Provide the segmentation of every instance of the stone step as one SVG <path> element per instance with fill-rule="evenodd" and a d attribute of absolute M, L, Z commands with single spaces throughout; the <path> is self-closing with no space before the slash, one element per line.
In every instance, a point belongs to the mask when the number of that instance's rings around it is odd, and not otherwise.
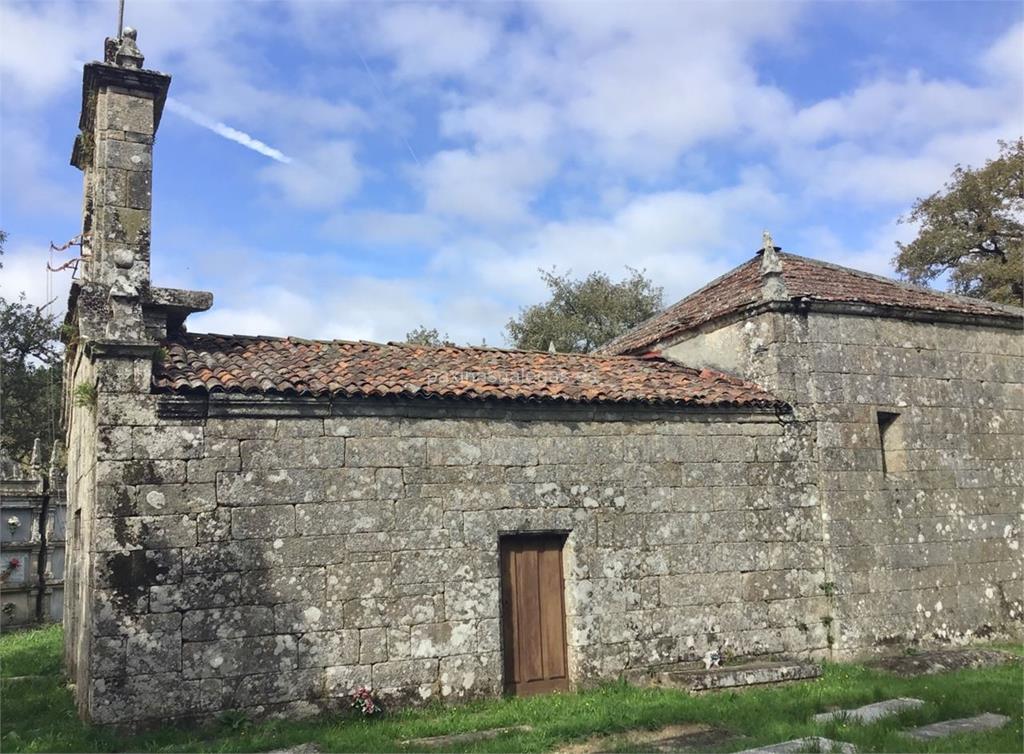
<path fill-rule="evenodd" d="M 852 744 L 821 737 L 812 736 L 778 743 L 743 751 L 737 754 L 797 754 L 801 752 L 836 752 L 840 754 L 856 754 L 857 748 Z"/>
<path fill-rule="evenodd" d="M 830 711 L 814 715 L 813 720 L 819 723 L 825 723 L 835 720 L 869 724 L 881 719 L 894 715 L 909 709 L 915 709 L 924 705 L 925 701 L 915 698 L 896 698 L 862 706 L 854 709 Z"/>
<path fill-rule="evenodd" d="M 636 685 L 675 688 L 696 692 L 818 678 L 822 674 L 820 665 L 810 662 L 760 662 L 725 666 L 708 669 L 701 668 L 664 666 L 634 670 L 628 676 L 628 680 Z"/>
<path fill-rule="evenodd" d="M 1004 715 L 989 713 L 984 713 L 973 717 L 949 720 L 926 725 L 901 732 L 902 735 L 919 740 L 931 740 L 966 733 L 982 732 L 1000 728 L 1010 722 L 1010 718 Z"/>

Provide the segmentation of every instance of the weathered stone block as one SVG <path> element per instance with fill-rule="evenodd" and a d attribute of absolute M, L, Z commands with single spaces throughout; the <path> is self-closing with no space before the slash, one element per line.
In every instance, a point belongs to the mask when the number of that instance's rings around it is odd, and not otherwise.
<path fill-rule="evenodd" d="M 237 456 L 211 457 L 206 457 L 198 459 L 191 459 L 186 462 L 186 475 L 189 483 L 215 483 L 218 472 L 237 472 L 241 470 L 241 459 Z"/>
<path fill-rule="evenodd" d="M 743 574 L 743 598 L 750 601 L 784 599 L 813 596 L 821 593 L 819 586 L 825 581 L 822 573 L 813 571 L 784 570 L 786 571 L 767 571 Z"/>
<path fill-rule="evenodd" d="M 359 630 L 359 664 L 370 664 L 384 662 L 388 659 L 387 650 L 387 636 L 386 629 L 382 627 L 368 628 Z"/>
<path fill-rule="evenodd" d="M 429 585 L 429 589 L 424 594 L 412 595 L 396 595 L 385 601 L 383 616 L 387 626 L 404 626 L 430 622 L 438 619 L 443 616 L 443 599 L 439 585 Z"/>
<path fill-rule="evenodd" d="M 99 636 L 94 638 L 91 646 L 89 660 L 91 673 L 94 678 L 116 677 L 126 675 L 126 636 Z"/>
<path fill-rule="evenodd" d="M 319 670 L 304 669 L 300 670 L 280 670 L 273 673 L 246 675 L 230 681 L 225 680 L 223 703 L 224 708 L 239 708 L 270 704 L 277 704 L 297 700 L 316 699 L 322 692 L 321 674 Z"/>
<path fill-rule="evenodd" d="M 149 609 L 155 613 L 232 606 L 240 602 L 240 575 L 236 573 L 218 573 L 216 574 L 192 574 L 183 577 L 180 582 L 151 586 L 149 590 Z"/>
<path fill-rule="evenodd" d="M 196 516 L 197 524 L 197 536 L 199 544 L 231 540 L 231 508 L 217 508 L 211 511 L 201 512 Z"/>
<path fill-rule="evenodd" d="M 235 508 L 231 512 L 231 534 L 234 539 L 257 539 L 270 540 L 282 537 L 292 536 L 296 533 L 295 520 L 295 507 L 291 505 L 262 505 L 264 506 Z"/>
<path fill-rule="evenodd" d="M 445 616 L 447 620 L 469 620 L 481 618 L 492 618 L 498 616 L 499 602 L 499 589 L 498 578 L 475 581 L 465 581 L 449 582 L 445 584 Z"/>
<path fill-rule="evenodd" d="M 391 692 L 416 686 L 430 684 L 436 679 L 439 662 L 435 659 L 414 659 L 412 660 L 401 660 L 378 663 L 372 667 L 373 687 L 384 693 Z"/>
<path fill-rule="evenodd" d="M 137 496 L 137 488 L 120 483 L 96 485 L 95 512 L 96 517 L 133 516 L 138 515 Z"/>
<path fill-rule="evenodd" d="M 325 586 L 326 580 L 325 569 L 321 567 L 303 568 L 288 568 L 263 569 L 245 572 L 241 580 L 241 597 L 243 603 L 258 604 L 296 603 L 301 604 L 322 604 L 325 598 Z"/>
<path fill-rule="evenodd" d="M 477 696 L 492 696 L 501 693 L 502 658 L 499 652 L 482 653 L 476 653 L 443 657 L 439 664 L 439 672 L 440 692 L 443 697 L 459 698 Z"/>
<path fill-rule="evenodd" d="M 328 697 L 346 697 L 359 688 L 364 687 L 373 687 L 371 665 L 346 665 L 334 667 L 327 667 L 324 672 L 324 690 Z"/>
<path fill-rule="evenodd" d="M 356 467 L 398 467 L 421 466 L 426 463 L 426 440 L 422 438 L 381 437 L 377 438 L 355 437 L 346 441 L 346 465 Z"/>
<path fill-rule="evenodd" d="M 444 657 L 451 655 L 469 653 L 478 651 L 477 642 L 477 623 L 470 621 L 420 624 L 412 626 L 410 637 L 410 653 L 413 658 Z"/>
<path fill-rule="evenodd" d="M 364 532 L 387 531 L 395 527 L 394 503 L 387 501 L 375 501 L 335 503 L 317 503 L 296 506 L 296 524 L 298 535 L 308 535 L 342 534 L 352 532 Z"/>
<path fill-rule="evenodd" d="M 214 484 L 165 484 L 163 485 L 140 485 L 137 489 L 139 511 L 144 514 L 157 515 L 188 514 L 212 511 L 217 506 Z"/>
<path fill-rule="evenodd" d="M 346 563 L 341 565 L 332 565 L 327 567 L 327 588 L 333 597 L 340 600 L 356 599 L 362 597 L 378 597 L 383 596 L 391 590 L 391 581 L 389 569 L 370 566 L 361 566 L 355 567 Z"/>
<path fill-rule="evenodd" d="M 96 519 L 94 526 L 94 549 L 98 552 L 131 549 L 153 549 L 191 547 L 197 545 L 197 534 L 195 519 L 186 515 L 150 516 L 120 517 L 105 519 Z"/>
<path fill-rule="evenodd" d="M 100 390 L 95 411 L 97 426 L 153 426 L 158 424 L 155 401 L 151 396 L 128 392 L 107 392 Z"/>
<path fill-rule="evenodd" d="M 256 636 L 239 639 L 223 639 L 207 642 L 186 642 L 181 650 L 182 673 L 184 678 L 221 677 L 237 676 L 276 671 L 284 672 L 296 669 L 297 657 L 297 646 L 295 638 L 290 635 Z"/>
<path fill-rule="evenodd" d="M 344 618 L 344 608 L 347 603 L 340 601 L 329 601 L 316 604 L 302 603 L 283 603 L 273 606 L 275 632 L 282 633 L 293 633 L 300 634 L 312 631 L 334 631 L 345 627 Z"/>
<path fill-rule="evenodd" d="M 303 668 L 323 667 L 343 665 L 355 665 L 359 662 L 360 644 L 360 631 L 353 629 L 348 630 L 312 631 L 301 635 L 298 641 L 298 667 Z"/>
<path fill-rule="evenodd" d="M 220 639 L 248 637 L 274 633 L 274 622 L 273 613 L 270 607 L 256 606 L 238 606 L 221 609 L 195 610 L 186 613 L 182 619 L 181 633 L 184 641 L 211 641 Z"/>
<path fill-rule="evenodd" d="M 321 437 L 325 435 L 324 426 L 324 419 L 309 417 L 311 418 L 287 419 L 279 419 L 277 425 L 277 438 L 305 437 Z"/>
<path fill-rule="evenodd" d="M 219 504 L 236 506 L 316 502 L 324 500 L 324 479 L 322 471 L 314 469 L 282 469 L 271 471 L 250 471 L 242 473 L 221 472 L 217 478 L 217 499 Z"/>
<path fill-rule="evenodd" d="M 186 467 L 184 461 L 148 460 L 146 461 L 98 461 L 96 465 L 96 483 L 101 484 L 123 484 L 132 485 L 184 483 L 186 479 Z"/>
<path fill-rule="evenodd" d="M 91 722 L 95 724 L 115 723 L 120 724 L 152 718 L 151 710 L 159 709 L 164 718 L 189 714 L 200 707 L 200 687 L 198 681 L 182 681 L 180 673 L 171 672 L 92 680 L 89 691 Z"/>
<path fill-rule="evenodd" d="M 136 675 L 180 671 L 182 666 L 182 647 L 180 631 L 138 631 L 127 634 L 126 641 L 126 671 L 128 675 Z"/>
<path fill-rule="evenodd" d="M 242 440 L 240 447 L 242 466 L 244 470 L 275 468 L 295 469 L 302 468 L 324 468 L 331 469 L 343 466 L 345 461 L 345 442 L 344 438 L 324 437 L 280 437 L 273 440 Z"/>
<path fill-rule="evenodd" d="M 668 606 L 714 605 L 740 600 L 743 583 L 741 575 L 737 573 L 692 573 L 683 575 L 660 577 L 659 586 L 661 604 Z"/>
<path fill-rule="evenodd" d="M 278 539 L 271 542 L 259 543 L 263 546 L 260 557 L 265 565 L 306 566 L 322 566 L 345 562 L 351 560 L 351 553 L 345 549 L 349 537 L 341 536 L 306 536 Z"/>
<path fill-rule="evenodd" d="M 97 429 L 97 458 L 103 460 L 132 460 L 132 428 L 120 426 L 104 426 Z"/>
<path fill-rule="evenodd" d="M 217 419 L 212 418 L 207 420 L 205 427 L 205 438 L 264 439 L 274 439 L 277 429 L 277 420 L 271 419 L 231 418 Z"/>
<path fill-rule="evenodd" d="M 127 173 L 126 190 L 126 207 L 147 211 L 151 209 L 152 197 L 152 174 L 147 171 L 135 171 Z"/>

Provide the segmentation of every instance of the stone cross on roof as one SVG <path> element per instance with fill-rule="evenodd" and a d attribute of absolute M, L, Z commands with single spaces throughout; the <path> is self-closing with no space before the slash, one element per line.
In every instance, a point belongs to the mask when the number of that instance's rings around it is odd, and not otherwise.
<path fill-rule="evenodd" d="M 778 253 L 781 249 L 774 244 L 771 234 L 768 230 L 764 230 L 762 236 L 763 246 L 760 252 L 762 256 L 760 270 L 762 278 L 762 299 L 768 301 L 788 301 L 790 297 L 782 276 L 782 260 Z"/>

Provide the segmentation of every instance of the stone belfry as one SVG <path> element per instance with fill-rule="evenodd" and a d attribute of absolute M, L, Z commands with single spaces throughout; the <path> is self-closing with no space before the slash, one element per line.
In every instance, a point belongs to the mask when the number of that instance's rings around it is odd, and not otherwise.
<path fill-rule="evenodd" d="M 144 58 L 137 45 L 135 29 L 126 28 L 119 39 L 106 39 L 104 61 L 85 65 L 81 116 L 71 162 L 84 172 L 83 241 L 83 282 L 98 284 L 108 289 L 111 316 L 106 335 L 119 340 L 144 340 L 141 303 L 150 296 L 150 235 L 151 227 L 153 144 L 170 83 L 169 75 L 142 68 Z"/>
<path fill-rule="evenodd" d="M 189 313 L 207 309 L 213 301 L 209 294 L 152 287 L 150 269 L 153 157 L 154 142 L 172 77 L 143 67 L 144 57 L 137 44 L 137 31 L 126 27 L 118 39 L 105 39 L 103 60 L 85 64 L 83 75 L 82 108 L 70 163 L 84 172 L 82 248 L 82 275 L 73 287 L 70 310 L 77 310 L 77 323 L 83 339 L 127 343 L 152 343 L 180 325 Z"/>

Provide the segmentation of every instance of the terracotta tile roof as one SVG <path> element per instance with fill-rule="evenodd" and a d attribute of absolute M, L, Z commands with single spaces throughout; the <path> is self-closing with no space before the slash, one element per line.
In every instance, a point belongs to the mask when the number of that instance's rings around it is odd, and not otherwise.
<path fill-rule="evenodd" d="M 778 253 L 782 263 L 782 277 L 791 298 L 835 302 L 858 303 L 919 310 L 1020 319 L 1024 314 L 1024 310 L 975 299 L 942 293 L 844 267 L 787 253 Z M 760 254 L 598 349 L 602 355 L 635 353 L 655 345 L 671 336 L 694 328 L 711 320 L 761 303 Z"/>
<path fill-rule="evenodd" d="M 541 402 L 683 405 L 702 407 L 785 407 L 784 403 L 750 382 L 712 370 L 695 370 L 656 357 L 598 356 L 464 347 L 425 347 L 406 344 L 311 340 L 181 333 L 165 341 L 166 358 L 154 368 L 154 387 L 159 391 L 261 393 L 312 396 L 495 399 Z"/>

